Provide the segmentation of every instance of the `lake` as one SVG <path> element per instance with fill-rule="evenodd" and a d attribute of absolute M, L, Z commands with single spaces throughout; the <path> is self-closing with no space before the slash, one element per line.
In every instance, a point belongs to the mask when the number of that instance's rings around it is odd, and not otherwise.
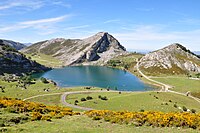
<path fill-rule="evenodd" d="M 152 90 L 153 88 L 145 84 L 139 79 L 137 77 L 126 71 L 108 67 L 98 66 L 72 66 L 68 67 L 58 68 L 42 73 L 40 73 L 33 76 L 40 77 L 42 77 L 53 80 L 57 83 L 58 86 L 63 87 L 86 86 L 94 86 L 98 87 L 115 89 L 123 91 L 141 91 Z"/>

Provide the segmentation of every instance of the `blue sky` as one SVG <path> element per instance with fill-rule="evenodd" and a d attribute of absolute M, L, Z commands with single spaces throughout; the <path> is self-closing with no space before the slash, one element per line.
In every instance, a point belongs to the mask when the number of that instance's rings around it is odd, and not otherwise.
<path fill-rule="evenodd" d="M 95 34 L 102 31 L 108 32 L 118 39 L 127 49 L 140 49 L 155 50 L 176 42 L 180 43 L 192 50 L 200 51 L 200 7 L 200 0 L 122 0 L 49 0 L 1 0 L 0 5 L 0 38 L 23 42 L 32 42 L 32 43 L 40 41 L 59 37 L 66 38 L 84 38 Z"/>

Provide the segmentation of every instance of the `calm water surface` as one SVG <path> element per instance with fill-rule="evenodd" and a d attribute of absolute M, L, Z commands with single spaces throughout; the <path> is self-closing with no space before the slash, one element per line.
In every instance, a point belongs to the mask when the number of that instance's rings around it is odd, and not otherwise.
<path fill-rule="evenodd" d="M 73 66 L 71 67 L 57 68 L 44 73 L 41 73 L 34 76 L 40 77 L 44 77 L 48 79 L 54 80 L 58 85 L 58 86 L 63 87 L 84 86 L 93 86 L 106 88 L 109 87 L 112 89 L 118 88 L 116 89 L 118 90 L 135 91 L 139 91 L 152 90 L 152 87 L 149 86 L 145 84 L 139 79 L 135 76 L 128 72 L 121 70 L 107 67 L 97 66 Z"/>

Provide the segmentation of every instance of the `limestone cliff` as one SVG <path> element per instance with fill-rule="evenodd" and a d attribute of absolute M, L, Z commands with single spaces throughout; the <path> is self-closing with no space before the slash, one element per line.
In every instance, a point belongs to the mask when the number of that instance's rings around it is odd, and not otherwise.
<path fill-rule="evenodd" d="M 116 56 L 126 53 L 126 49 L 111 35 L 106 32 L 100 32 L 95 35 L 84 39 L 69 39 L 59 38 L 45 41 L 34 44 L 22 50 L 22 52 L 29 53 L 36 53 L 34 54 L 40 53 L 53 56 L 54 57 L 62 61 L 64 65 L 76 65 L 78 64 L 89 65 L 93 64 L 98 65 L 104 65 L 107 61 Z"/>

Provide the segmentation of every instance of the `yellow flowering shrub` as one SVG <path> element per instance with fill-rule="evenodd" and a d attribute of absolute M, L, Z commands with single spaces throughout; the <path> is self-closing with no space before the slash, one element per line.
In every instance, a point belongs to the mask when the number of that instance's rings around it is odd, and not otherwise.
<path fill-rule="evenodd" d="M 165 127 L 187 127 L 195 129 L 200 129 L 200 115 L 198 112 L 197 114 L 186 112 L 181 113 L 175 112 L 166 113 L 154 111 L 136 112 L 132 112 L 122 111 L 118 112 L 106 110 L 91 110 L 93 111 L 89 111 L 85 112 L 86 115 L 93 118 L 95 120 L 103 119 L 110 122 L 115 123 L 123 124 L 123 123 L 127 124 L 131 124 L 136 126 L 140 126 L 144 125 L 148 126 Z"/>
<path fill-rule="evenodd" d="M 47 106 L 43 104 L 32 102 L 24 101 L 14 98 L 0 97 L 0 108 L 12 108 L 15 112 L 22 113 L 31 113 L 31 120 L 49 120 L 51 118 L 61 118 L 65 116 L 66 115 L 78 115 L 81 113 L 75 112 L 73 112 L 72 109 L 66 107 L 52 106 Z"/>

